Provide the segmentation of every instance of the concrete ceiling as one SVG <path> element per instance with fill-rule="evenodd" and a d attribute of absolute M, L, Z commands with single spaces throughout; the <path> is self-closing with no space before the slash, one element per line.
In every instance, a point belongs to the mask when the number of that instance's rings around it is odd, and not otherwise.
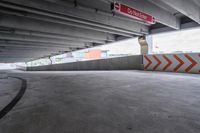
<path fill-rule="evenodd" d="M 177 30 L 188 27 L 199 26 L 200 22 L 200 0 L 175 0 L 117 0 L 120 2 L 150 14 L 156 18 L 157 23 L 154 25 L 150 25 L 146 23 L 131 19 L 121 15 L 113 14 L 110 8 L 111 3 L 114 0 L 0 0 L 0 62 L 17 62 L 33 60 L 42 57 L 46 57 L 58 53 L 68 52 L 76 50 L 105 44 L 111 42 L 117 41 L 121 39 L 131 38 L 137 36 L 146 35 L 150 33 L 155 33 L 173 30 Z M 188 21 L 182 21 L 184 20 L 190 20 Z"/>

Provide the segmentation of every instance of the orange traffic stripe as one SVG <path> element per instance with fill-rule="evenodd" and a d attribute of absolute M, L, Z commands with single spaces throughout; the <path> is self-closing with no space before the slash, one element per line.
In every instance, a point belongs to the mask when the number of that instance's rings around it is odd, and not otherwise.
<path fill-rule="evenodd" d="M 162 63 L 159 59 L 159 58 L 154 55 L 153 54 L 153 58 L 157 61 L 157 65 L 152 69 L 155 70 L 160 66 L 161 62 Z"/>
<path fill-rule="evenodd" d="M 148 62 L 148 63 L 144 68 L 144 70 L 148 70 L 147 69 L 152 63 L 152 62 L 145 54 L 144 57 Z"/>
<path fill-rule="evenodd" d="M 190 64 L 185 70 L 185 72 L 189 72 L 196 64 L 197 66 L 197 63 L 192 57 L 187 54 L 183 55 L 191 62 L 191 66 Z"/>
<path fill-rule="evenodd" d="M 163 55 L 163 57 L 168 63 L 164 66 L 163 71 L 166 71 L 168 67 L 172 64 L 172 61 L 165 55 Z"/>
<path fill-rule="evenodd" d="M 177 55 L 173 55 L 173 57 L 180 63 L 174 68 L 174 72 L 177 72 L 184 63 Z"/>

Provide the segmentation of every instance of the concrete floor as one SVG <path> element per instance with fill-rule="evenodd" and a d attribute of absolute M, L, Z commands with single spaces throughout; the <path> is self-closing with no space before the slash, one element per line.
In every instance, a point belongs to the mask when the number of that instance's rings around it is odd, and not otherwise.
<path fill-rule="evenodd" d="M 200 75 L 151 72 L 133 71 L 91 71 L 89 72 L 19 72 L 11 73 L 9 74 L 22 77 L 28 80 L 28 87 L 23 97 L 11 112 L 2 119 L 0 121 L 0 133 L 200 133 Z"/>

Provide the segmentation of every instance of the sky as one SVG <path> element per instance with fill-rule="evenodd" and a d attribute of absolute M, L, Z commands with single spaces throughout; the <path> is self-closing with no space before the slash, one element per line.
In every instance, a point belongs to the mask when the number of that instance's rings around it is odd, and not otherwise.
<path fill-rule="evenodd" d="M 140 54 L 140 46 L 138 42 L 138 38 L 132 38 L 134 39 L 129 39 L 113 43 L 107 45 L 103 45 L 101 46 L 101 50 L 110 50 L 109 54 L 123 54 L 121 53 L 130 54 Z"/>
<path fill-rule="evenodd" d="M 0 63 L 0 70 L 4 70 L 15 69 L 18 67 L 25 67 L 25 63 L 21 62 L 17 62 L 19 63 Z"/>
<path fill-rule="evenodd" d="M 14 67 L 10 64 L 4 63 L 0 63 L 0 70 L 7 69 L 14 69 L 16 67 Z"/>
<path fill-rule="evenodd" d="M 200 28 L 194 28 L 196 29 L 183 30 L 174 32 L 170 32 L 161 34 L 153 35 L 153 48 L 154 52 L 158 53 L 161 51 L 163 51 L 165 53 L 172 53 L 176 51 L 191 52 L 200 52 Z"/>

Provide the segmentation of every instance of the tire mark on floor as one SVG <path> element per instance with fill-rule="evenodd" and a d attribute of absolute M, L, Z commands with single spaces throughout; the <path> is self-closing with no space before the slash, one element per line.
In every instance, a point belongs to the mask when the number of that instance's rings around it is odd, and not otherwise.
<path fill-rule="evenodd" d="M 1 119 L 9 112 L 13 109 L 13 108 L 19 101 L 23 96 L 26 90 L 27 86 L 27 81 L 25 79 L 18 77 L 11 77 L 9 78 L 13 78 L 21 80 L 21 88 L 19 92 L 17 94 L 11 101 L 11 102 L 0 111 L 0 119 Z"/>

